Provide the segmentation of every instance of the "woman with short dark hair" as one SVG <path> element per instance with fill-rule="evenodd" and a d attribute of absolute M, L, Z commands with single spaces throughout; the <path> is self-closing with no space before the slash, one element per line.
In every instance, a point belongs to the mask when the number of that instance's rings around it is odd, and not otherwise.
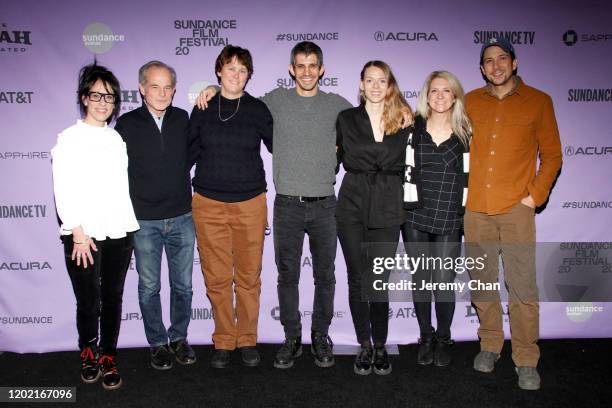
<path fill-rule="evenodd" d="M 123 384 L 115 360 L 117 343 L 121 321 L 123 287 L 133 248 L 131 233 L 139 229 L 129 195 L 126 146 L 118 133 L 107 125 L 108 120 L 116 117 L 119 111 L 120 86 L 116 77 L 107 69 L 94 63 L 83 67 L 80 72 L 78 88 L 78 101 L 83 118 L 59 134 L 56 146 L 51 149 L 55 200 L 58 214 L 62 222 L 60 232 L 64 246 L 65 260 L 77 302 L 77 328 L 79 336 L 78 344 L 81 351 L 81 380 L 86 383 L 94 383 L 102 376 L 104 389 L 117 389 Z"/>
<path fill-rule="evenodd" d="M 228 45 L 220 53 L 215 64 L 215 73 L 221 86 L 220 91 L 209 103 L 206 111 L 195 107 L 190 118 L 193 156 L 196 160 L 192 208 L 199 253 L 208 296 L 213 307 L 215 326 L 213 337 L 215 351 L 211 360 L 211 366 L 224 369 L 230 362 L 231 351 L 239 347 L 243 364 L 250 367 L 258 366 L 261 359 L 256 348 L 263 247 L 267 219 L 266 186 L 265 172 L 260 152 L 262 143 L 272 152 L 272 117 L 265 104 L 243 90 L 254 71 L 250 52 L 244 48 Z"/>

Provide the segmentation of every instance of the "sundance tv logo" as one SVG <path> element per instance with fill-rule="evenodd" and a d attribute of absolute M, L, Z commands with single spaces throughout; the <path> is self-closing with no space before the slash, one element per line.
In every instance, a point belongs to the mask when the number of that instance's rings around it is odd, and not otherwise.
<path fill-rule="evenodd" d="M 20 205 L 0 205 L 0 218 L 42 218 L 46 217 L 47 209 L 47 205 L 37 204 L 24 204 Z"/>
<path fill-rule="evenodd" d="M 374 34 L 374 39 L 378 42 L 388 41 L 411 42 L 420 42 L 439 41 L 437 34 L 434 32 L 390 32 L 376 31 Z"/>
<path fill-rule="evenodd" d="M 473 40 L 474 44 L 484 44 L 492 38 L 502 38 L 514 45 L 530 45 L 534 44 L 535 38 L 535 31 L 492 31 L 480 30 L 478 31 L 474 31 L 473 36 Z"/>
<path fill-rule="evenodd" d="M 612 88 L 587 88 L 585 89 L 573 88 L 568 90 L 568 102 L 612 102 Z"/>
<path fill-rule="evenodd" d="M 21 30 L 11 30 L 6 23 L 1 23 L 0 40 L 0 53 L 22 53 L 28 51 L 28 46 L 32 46 L 31 37 L 31 31 Z"/>
<path fill-rule="evenodd" d="M 571 29 L 565 32 L 562 36 L 562 40 L 566 46 L 573 46 L 579 42 L 585 42 L 599 44 L 605 43 L 612 40 L 612 33 L 588 33 L 578 34 L 575 30 Z"/>

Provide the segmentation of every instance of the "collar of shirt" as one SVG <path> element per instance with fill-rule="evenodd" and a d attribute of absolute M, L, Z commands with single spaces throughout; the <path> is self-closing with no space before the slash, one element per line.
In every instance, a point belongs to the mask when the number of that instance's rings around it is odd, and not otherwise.
<path fill-rule="evenodd" d="M 161 133 L 163 121 L 166 113 L 166 111 L 160 116 L 159 117 L 150 111 L 149 112 L 153 118 L 157 126 Z"/>
<path fill-rule="evenodd" d="M 520 95 L 523 82 L 519 75 L 514 75 L 512 78 L 513 82 L 513 86 L 510 91 L 501 98 L 499 99 L 503 99 L 516 93 L 516 94 Z M 484 92 L 490 96 L 497 98 L 497 96 L 494 92 L 492 83 L 488 83 L 484 88 Z"/>

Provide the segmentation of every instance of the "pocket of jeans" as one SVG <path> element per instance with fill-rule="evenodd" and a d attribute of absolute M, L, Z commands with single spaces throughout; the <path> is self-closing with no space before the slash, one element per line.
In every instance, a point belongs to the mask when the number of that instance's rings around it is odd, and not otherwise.
<path fill-rule="evenodd" d="M 337 201 L 335 196 L 333 196 L 329 198 L 321 201 L 321 205 L 322 207 L 327 209 L 336 208 L 337 204 Z"/>
<path fill-rule="evenodd" d="M 291 198 L 290 198 L 277 195 L 276 194 L 274 202 L 274 206 L 289 206 L 292 200 Z"/>

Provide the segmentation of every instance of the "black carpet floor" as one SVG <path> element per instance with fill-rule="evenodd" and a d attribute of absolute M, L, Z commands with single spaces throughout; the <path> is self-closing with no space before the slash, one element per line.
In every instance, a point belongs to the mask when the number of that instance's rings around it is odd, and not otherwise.
<path fill-rule="evenodd" d="M 416 345 L 400 346 L 400 356 L 392 356 L 393 372 L 387 376 L 358 376 L 352 373 L 353 356 L 336 356 L 336 366 L 325 370 L 314 366 L 310 353 L 305 353 L 290 370 L 273 369 L 272 362 L 278 345 L 261 345 L 262 365 L 256 369 L 241 366 L 238 352 L 233 355 L 232 367 L 221 370 L 209 368 L 208 362 L 213 348 L 209 346 L 195 346 L 199 361 L 191 366 L 175 365 L 171 370 L 160 372 L 149 367 L 148 348 L 119 350 L 118 362 L 124 383 L 122 389 L 106 392 L 99 383 L 91 385 L 82 384 L 79 379 L 80 363 L 77 352 L 30 354 L 3 353 L 0 357 L 0 386 L 77 386 L 77 403 L 0 404 L 5 406 L 127 407 L 236 407 L 240 408 L 263 407 L 378 407 L 612 407 L 612 342 L 608 339 L 540 341 L 542 356 L 539 368 L 542 379 L 541 391 L 523 391 L 517 388 L 517 379 L 507 343 L 493 374 L 482 374 L 472 370 L 472 359 L 479 349 L 476 342 L 457 343 L 453 348 L 453 364 L 443 368 L 432 366 L 421 367 L 416 365 Z"/>

